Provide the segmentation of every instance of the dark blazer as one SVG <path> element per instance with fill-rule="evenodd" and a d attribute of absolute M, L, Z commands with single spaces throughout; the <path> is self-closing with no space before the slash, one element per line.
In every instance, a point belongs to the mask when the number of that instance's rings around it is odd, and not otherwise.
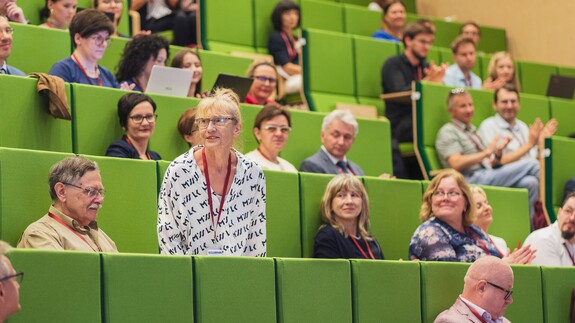
<path fill-rule="evenodd" d="M 435 319 L 434 323 L 459 323 L 466 322 L 481 323 L 481 321 L 474 315 L 466 304 L 458 297 L 456 301 L 449 309 L 444 311 Z M 503 323 L 510 323 L 510 321 L 503 317 Z"/>
<path fill-rule="evenodd" d="M 139 155 L 136 149 L 131 145 L 125 141 L 125 135 L 123 138 L 112 143 L 108 148 L 106 152 L 106 156 L 113 157 L 125 158 L 136 159 L 140 159 Z M 147 152 L 152 160 L 161 160 L 161 156 L 157 153 L 153 151 L 148 150 Z"/>
<path fill-rule="evenodd" d="M 304 160 L 300 166 L 300 171 L 305 172 L 317 173 L 332 174 L 340 174 L 339 169 L 336 165 L 334 165 L 327 154 L 321 149 L 318 152 L 305 160 Z M 347 160 L 349 166 L 357 176 L 364 176 L 365 174 L 363 170 L 356 164 L 349 160 Z"/>
<path fill-rule="evenodd" d="M 336 258 L 349 259 L 354 258 L 363 260 L 364 256 L 350 238 L 347 238 L 329 224 L 327 224 L 317 232 L 314 242 L 314 249 L 313 258 Z M 374 239 L 367 243 L 373 254 L 375 259 L 384 259 L 384 256 L 380 247 L 376 239 L 372 237 Z M 356 240 L 365 254 L 369 255 L 366 244 L 366 241 L 360 238 Z"/>

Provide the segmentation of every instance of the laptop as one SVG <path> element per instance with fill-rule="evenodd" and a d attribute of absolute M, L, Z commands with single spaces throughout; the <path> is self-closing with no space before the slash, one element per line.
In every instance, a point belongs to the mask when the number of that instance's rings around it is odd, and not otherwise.
<path fill-rule="evenodd" d="M 154 65 L 146 89 L 146 93 L 150 93 L 159 94 L 182 97 L 187 97 L 190 85 L 192 81 L 193 74 L 193 70 Z"/>
<path fill-rule="evenodd" d="M 213 91 L 217 88 L 227 88 L 232 90 L 240 97 L 240 102 L 244 102 L 253 82 L 253 79 L 249 78 L 231 75 L 225 74 L 219 74 L 213 86 L 212 91 Z"/>
<path fill-rule="evenodd" d="M 575 91 L 575 77 L 564 76 L 556 75 L 551 75 L 548 86 L 547 91 L 547 96 L 550 96 L 567 99 L 573 99 Z"/>

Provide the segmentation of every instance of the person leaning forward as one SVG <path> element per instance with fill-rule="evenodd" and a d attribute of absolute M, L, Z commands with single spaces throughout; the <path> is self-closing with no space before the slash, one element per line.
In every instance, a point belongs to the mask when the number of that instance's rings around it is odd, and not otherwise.
<path fill-rule="evenodd" d="M 68 157 L 54 165 L 50 171 L 49 181 L 52 203 L 47 214 L 27 227 L 16 247 L 25 248 L 106 252 L 118 252 L 115 244 L 97 225 L 98 212 L 104 201 L 105 193 L 97 164 L 83 157 Z"/>

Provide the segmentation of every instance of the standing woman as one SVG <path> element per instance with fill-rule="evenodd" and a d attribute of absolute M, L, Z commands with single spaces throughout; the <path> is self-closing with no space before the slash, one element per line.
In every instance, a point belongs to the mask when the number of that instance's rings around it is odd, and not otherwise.
<path fill-rule="evenodd" d="M 41 27 L 58 29 L 62 29 L 64 30 L 68 28 L 73 18 L 76 13 L 77 5 L 77 0 L 46 0 L 45 6 L 40 13 L 41 19 L 47 21 L 39 26 Z"/>
<path fill-rule="evenodd" d="M 165 66 L 165 63 L 169 56 L 169 42 L 164 38 L 156 34 L 146 35 L 142 34 L 136 36 L 125 46 L 118 68 L 116 75 L 119 81 L 125 81 L 127 84 L 134 85 L 133 91 L 145 92 L 154 65 Z"/>
<path fill-rule="evenodd" d="M 114 31 L 111 36 L 118 37 L 123 37 L 127 38 L 130 36 L 122 35 L 118 34 L 118 27 L 122 16 L 123 8 L 123 4 L 122 0 L 93 0 L 93 8 L 100 11 L 113 14 L 114 16 L 113 25 L 114 23 Z"/>
<path fill-rule="evenodd" d="M 275 65 L 277 65 L 280 75 L 286 79 L 285 86 L 285 93 L 297 93 L 301 89 L 302 83 L 302 68 L 299 64 L 299 55 L 301 51 L 301 42 L 297 41 L 294 35 L 294 30 L 300 26 L 300 6 L 291 0 L 280 0 L 276 5 L 272 13 L 272 22 L 275 30 L 270 36 L 268 42 L 268 51 L 273 56 Z"/>
<path fill-rule="evenodd" d="M 377 241 L 369 231 L 369 199 L 363 185 L 356 176 L 342 174 L 334 177 L 328 184 L 322 200 L 321 207 L 323 224 L 316 235 L 314 245 L 314 258 L 351 258 L 384 259 L 382 251 Z"/>
<path fill-rule="evenodd" d="M 199 98 L 207 96 L 207 93 L 202 94 L 201 89 L 201 82 L 203 70 L 200 58 L 197 52 L 189 48 L 180 50 L 172 59 L 171 67 L 193 70 L 193 74 L 192 81 L 188 93 L 187 97 L 197 97 Z"/>
<path fill-rule="evenodd" d="M 139 93 L 127 93 L 118 100 L 118 115 L 120 124 L 125 132 L 121 140 L 117 140 L 107 148 L 106 156 L 147 160 L 161 160 L 161 156 L 157 153 L 147 149 L 151 137 L 155 129 L 156 113 L 156 104 L 149 96 Z"/>
<path fill-rule="evenodd" d="M 258 165 L 233 148 L 234 140 L 240 135 L 242 124 L 238 96 L 230 89 L 217 89 L 212 96 L 202 99 L 196 109 L 196 122 L 203 145 L 196 146 L 174 160 L 166 170 L 159 196 L 157 229 L 161 254 L 251 256 L 266 257 L 266 186 L 264 173 Z"/>
<path fill-rule="evenodd" d="M 403 30 L 406 24 L 406 19 L 407 17 L 405 4 L 400 0 L 392 0 L 385 3 L 383 7 L 383 12 L 381 26 L 381 30 L 375 32 L 371 37 L 385 40 L 389 40 L 398 43 L 402 41 L 403 35 Z"/>

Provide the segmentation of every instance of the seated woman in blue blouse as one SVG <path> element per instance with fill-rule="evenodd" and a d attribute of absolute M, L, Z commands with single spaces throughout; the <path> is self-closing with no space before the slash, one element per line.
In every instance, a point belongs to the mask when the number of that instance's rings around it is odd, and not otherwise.
<path fill-rule="evenodd" d="M 402 41 L 403 37 L 403 30 L 406 24 L 407 17 L 405 4 L 400 0 L 393 0 L 385 3 L 383 7 L 383 12 L 381 25 L 381 29 L 373 33 L 372 37 L 374 38 L 391 41 L 398 43 Z"/>
<path fill-rule="evenodd" d="M 121 140 L 117 140 L 107 148 L 106 156 L 114 157 L 149 160 L 161 160 L 161 156 L 157 153 L 147 149 L 149 141 L 154 131 L 156 118 L 156 104 L 149 96 L 139 93 L 128 93 L 121 97 L 118 103 L 118 115 L 121 125 L 125 132 Z"/>
<path fill-rule="evenodd" d="M 382 251 L 377 241 L 369 231 L 369 199 L 363 185 L 357 177 L 345 174 L 335 176 L 328 184 L 321 205 L 323 224 L 316 235 L 314 245 L 314 258 L 351 258 L 384 259 Z"/>
<path fill-rule="evenodd" d="M 72 42 L 75 49 L 71 57 L 66 58 L 54 64 L 48 74 L 58 76 L 66 82 L 108 87 L 119 88 L 126 90 L 130 90 L 134 87 L 124 83 L 120 85 L 108 69 L 97 64 L 103 56 L 110 41 L 110 35 L 114 33 L 114 25 L 103 12 L 91 9 L 81 11 L 81 12 L 75 15 L 69 27 L 69 31 Z"/>
<path fill-rule="evenodd" d="M 463 175 L 452 169 L 441 171 L 431 182 L 423 197 L 423 203 L 421 208 L 420 217 L 423 222 L 416 230 L 411 239 L 409 250 L 409 256 L 410 260 L 464 262 L 473 262 L 484 255 L 490 255 L 502 258 L 510 263 L 525 263 L 531 260 L 532 252 L 528 246 L 522 248 L 512 256 L 504 257 L 482 229 L 473 224 L 476 217 L 476 209 L 471 190 Z"/>

